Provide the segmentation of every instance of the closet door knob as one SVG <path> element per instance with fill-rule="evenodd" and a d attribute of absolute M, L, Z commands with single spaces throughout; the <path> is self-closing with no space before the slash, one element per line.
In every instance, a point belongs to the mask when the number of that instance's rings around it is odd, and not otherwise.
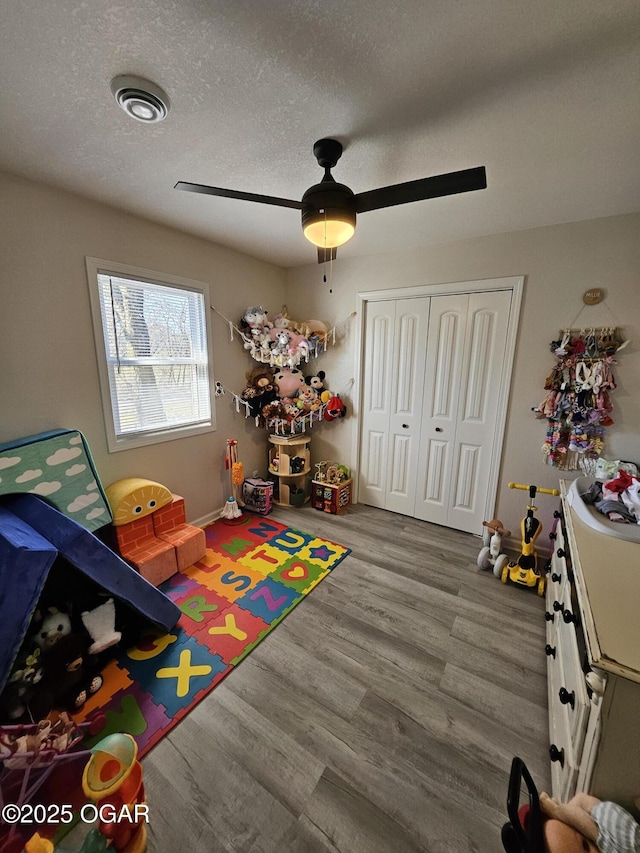
<path fill-rule="evenodd" d="M 552 744 L 549 749 L 549 754 L 551 762 L 560 762 L 562 768 L 564 764 L 564 750 L 563 748 L 559 750 L 555 744 Z"/>
<path fill-rule="evenodd" d="M 556 654 L 556 647 L 552 647 L 549 643 L 545 647 L 545 652 L 547 656 L 552 656 L 555 660 Z"/>
<path fill-rule="evenodd" d="M 551 578 L 553 582 L 560 582 L 561 578 L 561 575 L 557 573 L 552 573 Z"/>
<path fill-rule="evenodd" d="M 558 548 L 556 554 L 557 552 L 557 556 L 562 559 L 563 558 L 566 556 L 566 552 L 562 548 Z"/>
<path fill-rule="evenodd" d="M 572 623 L 577 624 L 577 617 L 568 609 L 562 610 L 562 615 L 563 619 L 566 624 Z"/>
<path fill-rule="evenodd" d="M 559 696 L 560 702 L 564 705 L 568 704 L 571 706 L 572 710 L 575 709 L 575 691 L 568 692 L 565 687 L 561 687 L 559 691 Z"/>
<path fill-rule="evenodd" d="M 556 600 L 553 603 L 553 610 L 556 612 L 563 611 L 564 607 L 563 603 Z"/>
<path fill-rule="evenodd" d="M 554 614 L 548 611 L 545 612 L 545 617 L 546 621 L 551 622 L 555 621 L 554 620 Z"/>

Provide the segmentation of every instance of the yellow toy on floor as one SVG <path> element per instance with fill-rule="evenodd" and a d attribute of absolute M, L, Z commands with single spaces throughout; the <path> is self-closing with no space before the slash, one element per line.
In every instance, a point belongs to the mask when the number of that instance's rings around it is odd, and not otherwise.
<path fill-rule="evenodd" d="M 494 566 L 494 571 L 504 584 L 510 581 L 516 584 L 531 587 L 537 587 L 538 595 L 543 596 L 545 591 L 546 575 L 538 569 L 535 542 L 542 530 L 542 525 L 539 519 L 535 517 L 534 513 L 537 509 L 533 502 L 537 493 L 559 496 L 559 490 L 540 488 L 534 485 L 524 485 L 511 482 L 508 484 L 510 489 L 528 490 L 529 494 L 529 502 L 527 506 L 527 512 L 521 523 L 521 553 L 517 560 L 500 565 L 500 574 L 498 575 Z"/>

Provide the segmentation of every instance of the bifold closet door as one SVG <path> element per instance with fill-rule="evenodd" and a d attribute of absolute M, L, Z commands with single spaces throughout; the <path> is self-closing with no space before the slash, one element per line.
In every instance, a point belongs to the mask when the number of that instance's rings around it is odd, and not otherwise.
<path fill-rule="evenodd" d="M 361 472 L 359 498 L 361 502 L 411 516 L 414 514 L 417 479 L 418 446 L 423 404 L 424 374 L 430 298 L 411 298 L 368 303 L 365 327 L 365 362 L 366 366 L 362 423 Z"/>
<path fill-rule="evenodd" d="M 494 447 L 497 426 L 496 393 L 501 381 L 512 292 L 506 290 L 433 297 L 431 302 L 425 372 L 424 397 L 417 467 L 419 474 L 415 505 L 415 517 L 469 532 L 480 533 L 484 518 L 489 466 L 501 457 Z"/>
<path fill-rule="evenodd" d="M 502 372 L 512 293 L 507 290 L 368 302 L 365 326 L 365 372 L 362 419 L 359 502 L 473 533 L 481 532 L 486 501 L 489 466 L 499 462 L 500 452 L 495 447 L 497 420 L 495 402 Z"/>

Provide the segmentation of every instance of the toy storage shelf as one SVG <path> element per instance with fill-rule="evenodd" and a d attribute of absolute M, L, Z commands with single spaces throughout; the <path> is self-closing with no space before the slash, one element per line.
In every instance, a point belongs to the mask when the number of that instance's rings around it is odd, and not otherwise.
<path fill-rule="evenodd" d="M 301 506 L 310 500 L 309 484 L 310 466 L 310 452 L 309 445 L 311 441 L 311 437 L 303 435 L 289 436 L 269 435 L 269 441 L 273 446 L 269 448 L 269 474 L 275 478 L 276 489 L 273 502 L 281 506 Z"/>

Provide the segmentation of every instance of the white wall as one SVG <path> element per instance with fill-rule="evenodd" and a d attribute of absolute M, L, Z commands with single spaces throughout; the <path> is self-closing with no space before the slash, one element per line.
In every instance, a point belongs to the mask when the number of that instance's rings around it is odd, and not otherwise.
<path fill-rule="evenodd" d="M 273 317 L 286 302 L 291 316 L 342 323 L 336 346 L 311 367 L 325 369 L 329 388 L 344 395 L 349 407 L 348 418 L 313 428 L 312 459 L 337 459 L 353 467 L 359 387 L 353 386 L 359 319 L 347 320 L 361 291 L 516 275 L 527 277 L 508 418 L 497 511 L 505 524 L 515 529 L 525 501 L 505 487 L 510 479 L 553 487 L 562 473 L 545 465 L 540 449 L 545 437 L 545 421 L 536 420 L 530 410 L 544 398 L 543 383 L 554 361 L 548 347 L 560 328 L 577 320 L 579 325 L 619 323 L 632 342 L 620 355 L 616 373 L 619 388 L 613 393 L 615 426 L 610 429 L 606 457 L 640 460 L 640 299 L 638 281 L 640 266 L 640 214 L 574 223 L 420 248 L 410 252 L 337 260 L 323 283 L 324 268 L 316 264 L 285 271 L 230 250 L 34 182 L 0 173 L 1 218 L 0 303 L 0 443 L 59 426 L 79 429 L 86 435 L 104 485 L 126 476 L 142 476 L 159 481 L 185 497 L 190 519 L 200 519 L 220 508 L 228 493 L 229 481 L 223 465 L 227 437 L 237 437 L 245 471 L 265 470 L 265 434 L 236 413 L 228 396 L 217 399 L 217 432 L 110 455 L 106 447 L 84 259 L 91 256 L 210 282 L 213 305 L 236 322 L 249 304 L 264 304 Z M 236 340 L 231 344 L 223 321 L 213 314 L 215 378 L 239 392 L 252 365 Z M 582 294 L 590 287 L 604 287 L 607 297 L 602 305 L 582 310 Z M 544 517 L 550 517 L 550 505 L 539 500 Z"/>
<path fill-rule="evenodd" d="M 229 478 L 224 466 L 227 437 L 239 440 L 239 457 L 250 475 L 255 468 L 266 474 L 265 434 L 236 414 L 228 395 L 216 400 L 217 432 L 138 449 L 109 453 L 107 449 L 90 312 L 85 256 L 91 256 L 210 283 L 212 301 L 218 310 L 237 323 L 247 306 L 268 301 L 276 314 L 284 300 L 284 272 L 280 269 L 230 250 L 37 183 L 0 173 L 0 402 L 0 443 L 58 427 L 78 429 L 86 436 L 104 486 L 129 475 L 153 479 L 184 496 L 189 519 L 201 519 L 222 506 L 229 493 Z M 237 340 L 230 344 L 227 326 L 213 313 L 215 379 L 240 392 L 252 363 Z"/>
<path fill-rule="evenodd" d="M 613 395 L 615 425 L 609 429 L 605 457 L 640 461 L 640 214 L 636 214 L 548 227 L 426 247 L 396 254 L 384 254 L 358 259 L 339 259 L 333 265 L 331 280 L 323 283 L 321 266 L 299 268 L 287 271 L 287 303 L 292 316 L 318 316 L 332 323 L 345 319 L 356 307 L 356 294 L 363 291 L 522 275 L 526 277 L 496 513 L 509 528 L 516 530 L 526 502 L 522 493 L 509 491 L 506 484 L 512 480 L 553 488 L 561 477 L 574 478 L 577 473 L 561 472 L 546 465 L 541 450 L 545 439 L 546 421 L 536 420 L 530 409 L 544 399 L 543 383 L 555 361 L 548 344 L 558 336 L 559 329 L 568 325 L 620 325 L 632 343 L 621 353 L 615 370 L 618 386 Z M 351 417 L 318 431 L 312 447 L 315 460 L 332 457 L 355 468 L 354 441 L 358 428 L 357 407 L 359 389 L 356 384 L 349 392 Z M 321 357 L 330 389 L 342 393 L 355 373 L 358 319 L 347 324 L 340 346 Z M 584 307 L 582 293 L 595 286 L 605 289 L 606 299 L 600 306 Z M 542 497 L 537 501 L 547 530 L 555 499 Z"/>

